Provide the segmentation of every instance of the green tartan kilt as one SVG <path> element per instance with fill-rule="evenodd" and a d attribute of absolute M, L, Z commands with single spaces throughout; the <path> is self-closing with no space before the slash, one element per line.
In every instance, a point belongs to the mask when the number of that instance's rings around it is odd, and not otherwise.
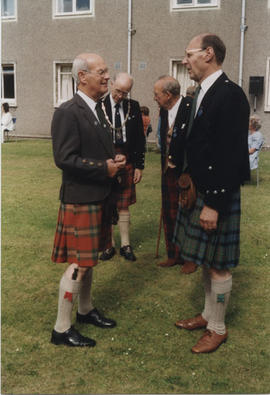
<path fill-rule="evenodd" d="M 190 210 L 183 209 L 179 207 L 174 234 L 173 242 L 179 245 L 181 257 L 187 261 L 192 261 L 198 265 L 204 264 L 219 270 L 225 270 L 237 266 L 239 262 L 240 250 L 240 219 L 241 215 L 240 198 L 240 189 L 232 194 L 232 199 L 229 207 L 226 216 L 219 216 L 217 230 L 209 234 L 200 226 L 199 219 L 201 211 L 204 205 L 203 196 L 199 192 L 194 209 Z"/>

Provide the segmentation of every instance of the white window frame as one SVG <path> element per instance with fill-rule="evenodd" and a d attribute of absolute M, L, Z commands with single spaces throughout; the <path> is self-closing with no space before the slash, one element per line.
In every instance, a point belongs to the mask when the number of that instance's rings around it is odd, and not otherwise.
<path fill-rule="evenodd" d="M 11 107 L 16 107 L 17 105 L 17 100 L 16 75 L 16 63 L 14 62 L 6 62 L 8 63 L 3 63 L 1 66 L 1 101 L 2 103 L 7 102 L 10 106 Z M 2 96 L 4 92 L 4 76 L 3 67 L 7 66 L 5 67 L 12 66 L 13 66 L 14 84 L 14 98 L 8 98 L 2 97 Z"/>
<path fill-rule="evenodd" d="M 170 0 L 170 3 L 171 11 L 175 12 L 191 10 L 205 10 L 216 9 L 220 8 L 220 0 L 208 0 L 212 3 L 205 4 L 202 4 L 198 3 L 198 0 L 192 0 L 192 4 L 177 4 L 177 0 Z"/>
<path fill-rule="evenodd" d="M 14 0 L 14 15 L 8 16 L 2 16 L 2 0 L 1 1 L 0 5 L 1 11 L 1 18 L 3 22 L 17 21 L 17 0 Z"/>
<path fill-rule="evenodd" d="M 76 11 L 76 0 L 72 0 L 73 4 L 73 11 L 71 12 L 65 12 L 59 13 L 58 10 L 58 1 L 61 1 L 59 0 L 54 0 L 52 1 L 53 9 L 53 18 L 67 18 L 88 17 L 92 17 L 94 16 L 94 12 L 95 0 L 90 0 L 90 9 L 86 11 Z"/>
<path fill-rule="evenodd" d="M 270 55 L 269 57 L 267 57 L 266 70 L 266 74 L 265 91 L 265 104 L 264 111 L 266 112 L 270 112 Z"/>
<path fill-rule="evenodd" d="M 179 81 L 181 87 L 180 92 L 182 96 L 186 96 L 186 88 L 189 86 L 196 85 L 194 81 L 189 78 L 190 79 L 186 81 L 189 82 L 183 86 L 183 83 L 180 81 L 179 80 L 175 74 L 173 69 L 174 69 L 173 65 L 177 63 L 182 63 L 182 60 L 184 59 L 178 58 L 174 58 L 170 59 L 170 75 L 175 78 Z M 183 67 L 185 67 L 184 65 Z M 188 75 L 188 72 L 187 73 Z"/>
<path fill-rule="evenodd" d="M 72 68 L 72 61 L 54 61 L 53 64 L 53 68 L 54 68 L 53 72 L 54 82 L 53 86 L 54 98 L 54 107 L 58 107 L 63 103 L 69 99 L 62 100 L 60 99 L 61 95 L 61 84 L 58 82 L 62 79 L 60 78 L 61 72 L 61 66 L 66 66 L 71 65 Z M 73 79 L 73 86 L 74 94 L 76 91 L 76 83 Z"/>

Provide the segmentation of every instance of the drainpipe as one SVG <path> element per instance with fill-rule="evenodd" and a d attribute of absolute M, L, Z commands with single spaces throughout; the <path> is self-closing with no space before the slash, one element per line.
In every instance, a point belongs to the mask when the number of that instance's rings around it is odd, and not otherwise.
<path fill-rule="evenodd" d="M 128 0 L 128 61 L 127 68 L 129 75 L 131 72 L 131 46 L 132 28 L 132 0 Z"/>
<path fill-rule="evenodd" d="M 246 1 L 244 0 L 242 0 L 242 8 L 241 21 L 240 30 L 241 34 L 240 41 L 240 51 L 239 70 L 239 80 L 238 82 L 240 87 L 242 87 L 243 73 L 243 63 L 244 47 L 245 31 L 246 31 L 248 26 L 245 23 L 245 19 Z"/>

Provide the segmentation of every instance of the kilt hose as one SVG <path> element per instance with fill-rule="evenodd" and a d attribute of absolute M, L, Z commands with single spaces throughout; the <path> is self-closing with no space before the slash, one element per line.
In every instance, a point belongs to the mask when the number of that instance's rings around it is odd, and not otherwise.
<path fill-rule="evenodd" d="M 58 263 L 62 262 L 75 263 L 83 267 L 92 267 L 98 264 L 98 252 L 103 250 L 105 246 L 111 238 L 111 227 L 106 224 L 102 217 L 102 203 L 96 204 L 65 204 L 61 203 L 58 215 L 58 219 L 52 255 L 52 261 Z"/>
<path fill-rule="evenodd" d="M 178 209 L 178 203 L 179 191 L 177 185 L 177 180 L 178 178 L 174 169 L 168 168 L 165 174 L 162 171 L 162 178 L 161 182 L 162 190 L 162 215 L 164 231 L 166 247 L 168 258 L 178 259 L 180 255 L 179 247 L 173 242 L 173 238 L 177 215 Z"/>
<path fill-rule="evenodd" d="M 185 260 L 192 261 L 198 265 L 204 264 L 208 267 L 212 267 L 221 270 L 225 270 L 237 266 L 239 261 L 240 251 L 240 219 L 241 215 L 240 198 L 240 189 L 232 193 L 232 198 L 227 211 L 226 215 L 219 215 L 217 229 L 213 232 L 208 233 L 204 231 L 199 222 L 200 213 L 204 205 L 203 195 L 199 192 L 194 209 L 190 210 L 183 209 L 179 206 L 174 236 L 174 241 L 179 247 L 181 251 L 181 257 Z"/>

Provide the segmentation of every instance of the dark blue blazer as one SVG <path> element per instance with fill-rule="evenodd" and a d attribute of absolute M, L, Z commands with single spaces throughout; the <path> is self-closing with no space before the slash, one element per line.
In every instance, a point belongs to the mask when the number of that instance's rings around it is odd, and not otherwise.
<path fill-rule="evenodd" d="M 203 193 L 205 197 L 205 204 L 221 212 L 226 211 L 226 207 L 230 201 L 231 193 L 239 188 L 244 181 L 249 180 L 250 176 L 248 146 L 248 132 L 250 108 L 246 97 L 242 89 L 236 84 L 228 79 L 224 72 L 208 90 L 201 103 L 194 120 L 190 134 L 187 141 L 187 150 L 188 168 L 199 191 Z"/>

